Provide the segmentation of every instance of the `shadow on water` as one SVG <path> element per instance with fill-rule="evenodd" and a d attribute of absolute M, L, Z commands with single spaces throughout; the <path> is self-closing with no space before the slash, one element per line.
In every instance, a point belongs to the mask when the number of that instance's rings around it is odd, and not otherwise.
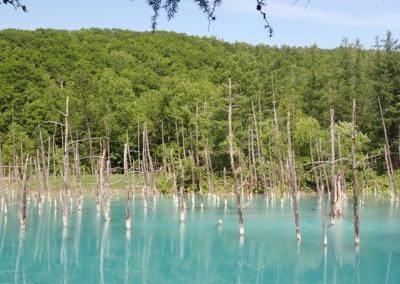
<path fill-rule="evenodd" d="M 0 212 L 0 283 L 134 283 L 263 283 L 400 283 L 400 247 L 399 208 L 382 198 L 367 198 L 360 211 L 361 223 L 361 248 L 354 249 L 351 200 L 344 208 L 343 217 L 327 229 L 329 247 L 323 248 L 320 212 L 316 199 L 309 197 L 301 197 L 301 210 L 302 240 L 296 243 L 294 223 L 290 200 L 265 201 L 261 196 L 246 201 L 245 217 L 246 235 L 239 238 L 237 230 L 237 219 L 234 200 L 230 198 L 226 209 L 224 202 L 217 202 L 210 198 L 192 205 L 190 196 L 187 201 L 188 207 L 185 224 L 179 221 L 179 210 L 171 198 L 158 199 L 145 209 L 141 200 L 137 198 L 133 210 L 132 230 L 125 230 L 124 199 L 112 199 L 111 223 L 104 222 L 102 214 L 97 214 L 95 200 L 86 198 L 83 212 L 70 211 L 70 227 L 63 228 L 59 208 L 54 207 L 54 202 L 44 201 L 40 208 L 31 200 L 28 209 L 28 223 L 24 232 L 19 229 L 17 203 L 9 203 L 8 213 Z"/>

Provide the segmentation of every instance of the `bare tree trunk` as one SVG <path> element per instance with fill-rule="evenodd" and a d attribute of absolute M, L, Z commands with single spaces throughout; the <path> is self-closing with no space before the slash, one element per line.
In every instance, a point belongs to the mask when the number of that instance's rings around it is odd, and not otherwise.
<path fill-rule="evenodd" d="M 254 188 L 257 181 L 256 179 L 256 175 L 254 174 L 253 163 L 252 150 L 251 133 L 249 128 L 248 143 L 247 144 L 248 155 L 249 173 L 249 182 L 247 190 L 249 192 Z M 240 149 L 238 154 L 239 156 L 239 163 L 241 160 L 241 153 Z M 243 191 L 242 189 L 242 193 L 243 195 Z"/>
<path fill-rule="evenodd" d="M 100 177 L 100 158 L 99 161 L 95 165 L 94 172 L 95 170 L 96 185 L 95 192 L 96 210 L 99 215 L 101 210 L 101 206 L 102 200 L 101 202 L 102 197 L 101 194 L 102 194 L 101 190 L 102 190 L 101 186 Z M 100 152 L 102 151 L 102 147 L 100 145 Z M 100 155 L 101 157 L 101 152 Z"/>
<path fill-rule="evenodd" d="M 171 147 L 170 152 L 170 161 L 172 173 L 173 181 L 173 196 L 176 197 L 177 195 L 177 182 L 175 169 L 174 162 L 173 154 L 173 150 Z"/>
<path fill-rule="evenodd" d="M 49 178 L 47 166 L 46 161 L 46 157 L 43 140 L 41 131 L 39 132 L 41 144 L 41 156 L 42 160 L 43 176 L 44 191 L 47 193 L 49 192 Z"/>
<path fill-rule="evenodd" d="M 185 162 L 187 157 L 186 154 L 185 138 L 185 133 L 183 125 L 183 121 L 181 119 L 181 130 L 182 140 L 183 156 Z"/>
<path fill-rule="evenodd" d="M 352 136 L 351 153 L 352 175 L 353 188 L 354 208 L 354 217 L 355 239 L 355 244 L 357 247 L 360 243 L 359 236 L 359 206 L 358 183 L 356 173 L 356 157 L 355 159 L 356 151 L 356 101 L 357 100 L 353 99 L 352 118 Z"/>
<path fill-rule="evenodd" d="M 278 169 L 280 185 L 281 196 L 281 200 L 283 198 L 284 184 L 284 174 L 282 158 L 280 146 L 280 138 L 279 127 L 278 114 L 276 109 L 275 94 L 274 86 L 272 87 L 273 97 L 273 103 L 274 123 L 274 138 L 277 160 L 278 158 Z"/>
<path fill-rule="evenodd" d="M 175 124 L 176 140 L 177 146 L 178 152 L 177 150 L 178 156 L 178 161 L 181 158 L 180 153 L 180 149 L 179 151 L 180 146 L 180 142 L 179 133 L 178 124 L 176 118 L 175 119 Z"/>
<path fill-rule="evenodd" d="M 262 140 L 260 136 L 259 126 L 256 117 L 255 108 L 253 103 L 252 101 L 253 120 L 255 128 L 256 139 L 257 145 L 257 151 L 260 168 L 261 175 L 263 187 L 263 191 L 265 198 L 267 195 L 267 181 L 265 173 L 265 160 L 263 151 L 263 147 Z M 259 113 L 261 117 L 261 111 L 260 102 L 259 104 Z"/>
<path fill-rule="evenodd" d="M 19 205 L 20 225 L 21 229 L 25 229 L 26 225 L 26 220 L 27 216 L 26 212 L 27 208 L 27 186 L 28 172 L 27 167 L 29 160 L 29 156 L 27 156 L 26 159 L 25 163 L 23 163 L 23 167 L 22 190 L 19 195 Z"/>
<path fill-rule="evenodd" d="M 270 143 L 269 144 L 269 157 L 270 173 L 271 185 L 272 189 L 272 193 L 273 197 L 275 197 L 277 189 L 276 176 L 275 164 L 273 159 L 272 156 L 272 149 Z"/>
<path fill-rule="evenodd" d="M 226 210 L 227 206 L 227 186 L 226 169 L 224 166 L 223 171 L 223 189 L 224 193 L 223 191 L 224 197 L 224 207 Z"/>
<path fill-rule="evenodd" d="M 78 139 L 77 139 L 75 147 L 75 173 L 77 188 L 77 209 L 78 211 L 82 211 L 83 207 L 83 197 L 82 186 L 81 177 L 80 158 L 79 147 L 79 143 Z"/>
<path fill-rule="evenodd" d="M 298 188 L 296 173 L 294 158 L 294 153 L 292 149 L 291 134 L 290 110 L 287 113 L 287 139 L 288 161 L 288 172 L 289 184 L 291 188 L 292 197 L 293 201 L 293 207 L 295 220 L 296 232 L 296 239 L 301 241 L 300 221 L 300 217 L 298 201 L 299 201 Z"/>
<path fill-rule="evenodd" d="M 243 189 L 245 186 L 246 184 L 246 187 L 249 187 L 249 183 L 247 181 L 245 182 L 243 175 L 244 175 L 246 167 L 246 163 L 244 159 L 242 153 L 242 151 L 239 147 L 238 153 L 238 157 L 240 168 L 240 172 L 239 170 L 240 176 L 240 185 L 238 186 L 238 190 L 241 191 L 242 196 L 243 194 Z M 252 176 L 251 173 L 250 175 Z"/>
<path fill-rule="evenodd" d="M 148 157 L 147 153 L 146 134 L 147 131 L 145 127 L 146 125 L 146 123 L 144 123 L 143 134 L 143 141 L 142 150 L 143 148 L 142 157 L 142 162 L 143 182 L 143 195 L 144 207 L 146 210 L 147 206 L 147 202 L 148 186 L 148 161 L 147 157 Z"/>
<path fill-rule="evenodd" d="M 325 185 L 323 175 L 323 170 L 320 166 L 318 171 L 319 173 L 320 188 L 321 194 L 321 204 L 320 202 L 321 210 L 322 227 L 323 231 L 323 244 L 325 248 L 327 245 L 326 223 L 326 219 L 325 202 Z M 319 161 L 322 162 L 322 155 L 320 147 L 320 142 L 316 141 L 317 151 L 317 156 Z"/>
<path fill-rule="evenodd" d="M 100 163 L 100 188 L 101 198 L 105 221 L 108 222 L 110 221 L 110 205 L 109 186 L 109 182 L 108 178 L 109 172 L 109 161 L 110 160 L 106 159 L 107 151 L 108 146 L 103 142 L 102 145 L 102 152 L 99 163 Z"/>
<path fill-rule="evenodd" d="M 167 164 L 166 151 L 166 147 L 164 139 L 164 125 L 162 120 L 161 122 L 161 129 L 162 135 L 161 133 L 162 143 L 162 154 L 163 170 L 165 174 L 167 170 Z"/>
<path fill-rule="evenodd" d="M 339 163 L 340 171 L 339 169 L 340 185 L 341 190 L 340 195 L 340 202 L 341 202 L 345 193 L 346 189 L 347 185 L 346 187 L 345 171 L 343 161 L 342 149 L 341 142 L 341 138 L 339 133 L 338 136 L 338 149 L 339 159 Z"/>
<path fill-rule="evenodd" d="M 93 144 L 92 140 L 90 127 L 88 127 L 88 131 L 87 136 L 88 134 L 89 148 L 89 157 L 91 170 L 91 174 L 95 174 L 95 168 L 94 155 Z"/>
<path fill-rule="evenodd" d="M 206 143 L 206 147 L 204 152 L 206 168 L 207 177 L 208 189 L 208 194 L 209 194 L 213 193 L 214 189 L 213 188 L 213 184 L 212 182 L 210 161 L 209 158 L 208 141 Z"/>
<path fill-rule="evenodd" d="M 391 191 L 392 199 L 395 199 L 396 203 L 399 201 L 398 195 L 397 193 L 394 175 L 393 165 L 391 157 L 391 153 L 390 148 L 385 122 L 381 105 L 380 98 L 378 98 L 378 102 L 380 111 L 381 118 L 384 132 L 386 150 L 385 151 L 386 162 L 388 171 L 388 176 L 390 189 Z"/>
<path fill-rule="evenodd" d="M 190 162 L 191 171 L 192 189 L 192 201 L 194 205 L 195 195 L 195 189 L 196 185 L 195 178 L 195 166 L 193 154 L 191 150 L 189 150 L 189 154 Z"/>
<path fill-rule="evenodd" d="M 322 161 L 323 156 L 322 155 L 322 139 L 319 139 L 319 141 L 317 141 L 317 144 L 318 148 L 317 148 L 319 152 L 320 158 L 319 160 L 322 162 L 322 166 L 323 180 L 325 180 L 326 187 L 329 195 L 331 194 L 330 185 L 329 178 L 328 180 L 328 175 L 326 169 L 325 163 L 323 162 Z"/>
<path fill-rule="evenodd" d="M 198 114 L 199 109 L 198 108 L 198 104 L 196 104 L 196 110 L 195 129 L 196 148 L 196 161 L 198 180 L 198 185 L 200 194 L 202 195 L 202 181 L 200 165 L 199 143 L 199 131 L 198 120 L 199 112 Z"/>
<path fill-rule="evenodd" d="M 147 164 L 151 174 L 152 190 L 154 195 L 156 195 L 157 192 L 156 181 L 155 171 L 153 165 L 152 158 L 150 153 L 149 144 L 147 127 L 147 123 L 145 121 L 144 126 L 143 132 L 144 134 L 144 142 L 143 147 L 146 147 L 146 151 L 147 157 L 143 156 L 143 160 L 147 159 L 146 164 L 146 166 Z"/>
<path fill-rule="evenodd" d="M 128 143 L 124 143 L 124 157 L 123 166 L 124 170 L 125 194 L 125 207 L 126 225 L 126 229 L 129 230 L 131 229 L 131 221 L 130 202 L 130 193 L 129 186 L 128 167 Z"/>
<path fill-rule="evenodd" d="M 341 214 L 337 192 L 336 180 L 335 167 L 335 135 L 334 114 L 334 109 L 330 109 L 330 120 L 331 124 L 330 128 L 331 140 L 331 205 L 330 218 L 331 224 L 335 224 L 335 218 L 339 216 Z"/>
<path fill-rule="evenodd" d="M 40 158 L 39 151 L 37 148 L 36 155 L 36 159 L 34 159 L 35 173 L 36 179 L 37 191 L 36 199 L 39 205 L 39 209 L 41 206 L 42 197 L 41 190 L 43 185 L 42 181 L 42 177 L 41 174 L 42 174 L 40 166 Z"/>
<path fill-rule="evenodd" d="M 49 135 L 48 142 L 48 148 L 47 153 L 48 151 L 47 160 L 47 166 L 46 171 L 47 181 L 47 196 L 50 201 L 50 193 L 51 189 L 50 182 L 50 175 L 51 157 L 51 138 Z M 54 157 L 53 158 L 54 160 Z M 53 174 L 54 176 L 54 173 Z"/>
<path fill-rule="evenodd" d="M 309 145 L 310 143 L 310 149 L 311 165 L 313 170 L 315 183 L 316 185 L 317 190 L 318 202 L 321 202 L 322 200 L 321 196 L 322 197 L 319 180 L 319 176 L 318 171 L 315 164 L 314 157 L 312 141 L 311 136 L 311 132 L 310 134 L 310 140 Z"/>
<path fill-rule="evenodd" d="M 54 177 L 57 176 L 57 170 L 56 165 L 57 161 L 55 160 L 57 160 L 55 146 L 55 139 L 57 130 L 57 126 L 55 126 L 55 127 L 52 138 L 52 151 L 53 159 L 52 163 L 53 167 L 53 175 Z"/>
<path fill-rule="evenodd" d="M 228 82 L 228 99 L 229 103 L 228 108 L 228 129 L 229 133 L 228 137 L 229 149 L 230 156 L 231 170 L 233 175 L 233 179 L 234 185 L 233 185 L 236 198 L 238 218 L 239 222 L 239 235 L 244 235 L 244 222 L 243 218 L 241 200 L 240 193 L 238 189 L 237 180 L 237 176 L 235 164 L 234 149 L 234 138 L 232 122 L 232 92 L 231 79 L 229 79 Z"/>
<path fill-rule="evenodd" d="M 62 209 L 63 221 L 63 225 L 64 227 L 68 227 L 68 217 L 69 213 L 68 198 L 70 190 L 69 167 L 69 111 L 69 97 L 67 97 L 66 102 L 66 110 L 64 116 L 65 116 L 64 135 L 64 147 L 63 160 L 64 164 L 63 181 L 63 185 L 61 197 Z"/>
<path fill-rule="evenodd" d="M 259 184 L 258 176 L 257 171 L 257 166 L 255 157 L 254 144 L 254 139 L 253 130 L 251 127 L 250 132 L 250 142 L 251 158 L 250 162 L 252 166 L 254 179 L 255 183 L 255 187 L 256 188 L 252 188 L 252 192 L 254 189 L 258 190 Z"/>

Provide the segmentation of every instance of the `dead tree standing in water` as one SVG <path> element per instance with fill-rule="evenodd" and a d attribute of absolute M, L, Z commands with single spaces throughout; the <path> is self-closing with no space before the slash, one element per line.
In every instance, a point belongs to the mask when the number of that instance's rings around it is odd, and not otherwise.
<path fill-rule="evenodd" d="M 331 124 L 330 128 L 331 142 L 331 201 L 330 218 L 331 224 L 335 224 L 335 218 L 341 215 L 341 211 L 340 200 L 338 194 L 336 183 L 335 164 L 335 135 L 334 114 L 334 109 L 330 109 L 330 120 Z"/>
<path fill-rule="evenodd" d="M 298 187 L 296 173 L 294 158 L 294 153 L 292 149 L 291 135 L 290 110 L 287 113 L 287 136 L 288 164 L 288 175 L 289 185 L 291 189 L 293 204 L 294 215 L 295 219 L 296 233 L 296 239 L 301 240 L 300 222 L 299 203 Z"/>
<path fill-rule="evenodd" d="M 126 229 L 129 230 L 131 229 L 131 221 L 130 202 L 130 191 L 129 186 L 128 167 L 128 143 L 124 143 L 124 159 L 123 163 L 124 173 L 125 196 L 125 205 Z"/>
<path fill-rule="evenodd" d="M 323 176 L 324 171 L 322 158 L 321 143 L 321 139 L 318 141 L 316 141 L 316 146 L 318 161 L 320 161 L 321 164 L 322 162 L 322 166 L 323 167 L 319 166 L 318 171 L 320 185 L 321 199 L 320 205 L 321 207 L 321 217 L 322 221 L 323 237 L 323 244 L 325 248 L 327 245 L 326 223 L 326 219 L 325 200 L 325 184 Z"/>
<path fill-rule="evenodd" d="M 109 184 L 108 175 L 109 169 L 109 161 L 106 157 L 107 153 L 107 147 L 106 143 L 102 140 L 101 147 L 101 153 L 99 163 L 99 182 L 101 206 L 103 208 L 104 218 L 106 222 L 110 222 L 110 207 Z"/>
<path fill-rule="evenodd" d="M 25 164 L 24 162 L 23 167 L 22 190 L 19 195 L 19 205 L 20 225 L 21 229 L 25 229 L 26 225 L 26 220 L 27 200 L 27 186 L 28 172 L 27 167 L 29 160 L 29 156 L 27 156 L 26 159 Z"/>
<path fill-rule="evenodd" d="M 353 100 L 352 119 L 352 136 L 351 153 L 352 175 L 353 188 L 354 208 L 354 217 L 355 239 L 355 244 L 357 247 L 360 243 L 359 236 L 359 206 L 358 183 L 356 173 L 356 162 L 355 158 L 356 144 L 356 124 L 355 126 L 356 120 L 356 102 L 354 98 Z"/>
<path fill-rule="evenodd" d="M 70 190 L 69 164 L 69 127 L 69 96 L 66 99 L 66 110 L 64 115 L 65 119 L 64 132 L 64 144 L 63 161 L 64 167 L 63 182 L 63 186 L 61 196 L 62 209 L 63 221 L 63 226 L 68 228 L 68 217 L 69 213 L 68 198 Z"/>
<path fill-rule="evenodd" d="M 79 146 L 79 142 L 77 139 L 75 147 L 75 175 L 76 179 L 77 195 L 77 209 L 78 211 L 82 211 L 83 205 L 83 197 L 82 188 L 80 162 Z"/>
<path fill-rule="evenodd" d="M 231 79 L 229 79 L 228 82 L 228 132 L 229 130 L 228 137 L 229 149 L 230 157 L 231 169 L 233 176 L 233 185 L 234 193 L 236 197 L 237 209 L 239 224 L 239 234 L 244 236 L 244 223 L 242 211 L 241 198 L 237 182 L 237 174 L 235 166 L 234 148 L 233 144 L 234 138 L 232 122 L 232 92 Z"/>

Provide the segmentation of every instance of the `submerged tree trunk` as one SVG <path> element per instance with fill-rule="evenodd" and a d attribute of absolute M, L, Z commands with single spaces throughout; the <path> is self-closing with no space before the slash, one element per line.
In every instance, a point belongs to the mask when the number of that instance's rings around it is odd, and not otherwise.
<path fill-rule="evenodd" d="M 83 195 L 82 188 L 81 175 L 80 160 L 79 147 L 79 143 L 77 139 L 75 147 L 75 173 L 77 188 L 77 209 L 78 211 L 82 211 L 83 207 Z"/>
<path fill-rule="evenodd" d="M 289 185 L 291 189 L 293 204 L 294 215 L 295 219 L 296 235 L 296 240 L 301 240 L 300 219 L 299 206 L 299 202 L 298 187 L 296 173 L 294 158 L 294 153 L 292 149 L 291 134 L 291 125 L 290 110 L 287 113 L 287 140 L 288 162 L 288 173 Z"/>
<path fill-rule="evenodd" d="M 194 159 L 193 155 L 192 150 L 189 150 L 190 165 L 191 171 L 192 190 L 192 201 L 194 205 L 195 197 L 195 189 L 196 185 L 195 178 L 195 166 Z"/>
<path fill-rule="evenodd" d="M 46 156 L 45 151 L 44 144 L 41 131 L 39 133 L 40 137 L 40 141 L 41 145 L 40 144 L 41 152 L 41 156 L 43 172 L 43 179 L 44 191 L 47 193 L 49 193 L 49 175 L 48 168 L 46 162 Z M 39 161 L 38 161 L 39 163 L 41 162 Z"/>
<path fill-rule="evenodd" d="M 143 181 L 143 185 L 142 189 L 144 206 L 145 210 L 147 208 L 147 204 L 148 184 L 148 172 L 147 153 L 146 138 L 147 132 L 146 128 L 146 124 L 145 122 L 143 131 L 142 160 L 142 165 Z"/>
<path fill-rule="evenodd" d="M 171 147 L 170 152 L 170 161 L 172 174 L 173 182 L 172 187 L 174 199 L 177 195 L 177 184 L 176 173 L 175 169 L 173 153 L 173 149 Z"/>
<path fill-rule="evenodd" d="M 230 157 L 231 169 L 233 176 L 233 184 L 234 192 L 236 197 L 237 209 L 239 225 L 239 235 L 244 235 L 244 223 L 242 211 L 241 198 L 237 182 L 237 175 L 235 165 L 234 148 L 233 144 L 234 138 L 232 122 L 232 93 L 231 78 L 228 81 L 228 102 L 229 100 L 228 109 L 228 135 L 229 151 Z"/>
<path fill-rule="evenodd" d="M 19 205 L 20 225 L 21 229 L 25 229 L 26 225 L 26 221 L 27 215 L 26 213 L 27 209 L 27 186 L 28 172 L 27 167 L 29 160 L 29 156 L 27 156 L 26 159 L 25 163 L 23 163 L 23 171 L 22 186 L 22 190 L 19 195 L 20 196 L 19 201 Z"/>
<path fill-rule="evenodd" d="M 357 100 L 353 99 L 352 120 L 352 135 L 351 154 L 352 176 L 353 187 L 354 209 L 354 218 L 355 240 L 355 244 L 357 247 L 360 243 L 359 234 L 359 204 L 358 183 L 356 173 L 356 160 L 355 156 L 356 148 L 356 101 Z"/>
<path fill-rule="evenodd" d="M 130 193 L 129 186 L 128 167 L 128 143 L 125 143 L 124 146 L 123 166 L 124 171 L 124 175 L 125 195 L 125 210 L 126 228 L 127 230 L 131 229 L 131 221 L 130 202 Z"/>
<path fill-rule="evenodd" d="M 321 217 L 322 221 L 323 237 L 323 244 L 325 248 L 327 245 L 326 223 L 326 219 L 325 200 L 325 182 L 323 176 L 324 169 L 323 166 L 321 146 L 321 138 L 318 142 L 316 139 L 316 147 L 318 160 L 321 164 L 322 162 L 322 166 L 323 167 L 319 166 L 318 171 L 320 185 L 321 199 L 320 205 L 321 207 Z"/>
<path fill-rule="evenodd" d="M 34 164 L 36 180 L 37 189 L 36 193 L 36 199 L 38 203 L 39 209 L 41 206 L 42 196 L 41 192 L 43 184 L 42 181 L 42 174 L 40 164 L 40 158 L 39 151 L 37 148 L 36 155 L 36 159 L 34 159 Z"/>
<path fill-rule="evenodd" d="M 68 197 L 70 190 L 69 166 L 69 97 L 67 97 L 66 102 L 65 120 L 64 131 L 64 145 L 63 162 L 64 166 L 63 179 L 63 185 L 61 197 L 62 208 L 63 222 L 63 227 L 68 227 L 68 220 L 69 210 L 68 201 Z"/>
<path fill-rule="evenodd" d="M 331 142 L 331 205 L 330 218 L 331 224 L 335 224 L 335 218 L 341 215 L 340 200 L 338 194 L 336 182 L 337 181 L 335 171 L 335 132 L 334 113 L 334 109 L 330 109 L 330 120 L 331 124 L 330 128 Z"/>
<path fill-rule="evenodd" d="M 101 197 L 105 221 L 108 222 L 110 221 L 110 201 L 109 182 L 109 178 L 110 164 L 109 159 L 106 159 L 107 151 L 107 146 L 103 141 L 102 149 L 102 153 L 100 159 L 100 190 L 102 198 Z"/>
<path fill-rule="evenodd" d="M 223 171 L 223 186 L 224 202 L 224 207 L 226 210 L 227 206 L 227 182 L 226 173 L 226 169 L 224 166 Z"/>

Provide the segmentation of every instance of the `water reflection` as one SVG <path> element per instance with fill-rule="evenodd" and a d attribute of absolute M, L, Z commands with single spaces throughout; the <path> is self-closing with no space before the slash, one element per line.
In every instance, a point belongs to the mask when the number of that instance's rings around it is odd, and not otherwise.
<path fill-rule="evenodd" d="M 129 270 L 130 264 L 129 266 L 131 247 L 131 230 L 127 230 L 126 232 L 125 249 L 125 264 L 124 279 L 124 283 L 130 283 L 130 274 Z"/>
<path fill-rule="evenodd" d="M 15 267 L 14 280 L 15 283 L 20 283 L 20 275 L 22 272 L 22 276 L 23 282 L 25 282 L 25 278 L 24 275 L 25 275 L 24 271 L 24 267 L 23 267 L 21 272 L 21 259 L 23 255 L 25 239 L 25 231 L 23 230 L 21 230 L 19 234 L 18 243 L 18 249 L 16 257 Z M 23 265 L 23 263 L 22 262 L 22 267 Z"/>
<path fill-rule="evenodd" d="M 100 283 L 105 283 L 104 266 L 105 258 L 105 254 L 107 257 L 108 248 L 108 244 L 109 234 L 108 229 L 109 231 L 109 222 L 105 222 L 103 226 L 102 236 L 101 239 L 99 260 Z"/>
<path fill-rule="evenodd" d="M 269 199 L 268 208 L 264 199 L 255 197 L 245 210 L 246 234 L 243 238 L 238 237 L 235 201 L 229 198 L 227 211 L 222 203 L 216 208 L 215 198 L 205 199 L 203 210 L 199 202 L 190 212 L 185 223 L 181 223 L 172 199 L 161 198 L 145 213 L 140 203 L 132 210 L 133 219 L 131 232 L 125 229 L 124 200 L 113 200 L 111 221 L 108 225 L 102 218 L 97 216 L 95 201 L 87 198 L 82 212 L 71 211 L 69 228 L 63 229 L 60 211 L 55 215 L 49 201 L 43 201 L 40 218 L 38 207 L 31 203 L 28 209 L 28 223 L 25 232 L 19 230 L 17 204 L 10 203 L 8 216 L 0 212 L 0 283 L 14 282 L 83 283 L 188 283 L 188 279 L 194 283 L 399 283 L 400 271 L 394 268 L 400 266 L 400 229 L 398 225 L 399 211 L 386 202 L 369 200 L 367 195 L 361 215 L 361 246 L 358 252 L 354 247 L 352 216 L 351 206 L 345 207 L 343 218 L 327 228 L 329 244 L 325 249 L 321 237 L 322 229 L 318 204 L 311 198 L 301 200 L 302 241 L 298 244 L 293 235 L 294 226 L 290 200 L 285 198 L 282 210 L 280 200 Z M 223 221 L 223 225 L 217 225 L 217 220 L 220 215 Z"/>
<path fill-rule="evenodd" d="M 62 233 L 62 242 L 60 250 L 60 264 L 61 264 L 63 269 L 62 274 L 63 279 L 62 277 L 64 283 L 68 283 L 68 253 L 67 240 L 68 228 L 64 227 L 63 226 Z"/>

